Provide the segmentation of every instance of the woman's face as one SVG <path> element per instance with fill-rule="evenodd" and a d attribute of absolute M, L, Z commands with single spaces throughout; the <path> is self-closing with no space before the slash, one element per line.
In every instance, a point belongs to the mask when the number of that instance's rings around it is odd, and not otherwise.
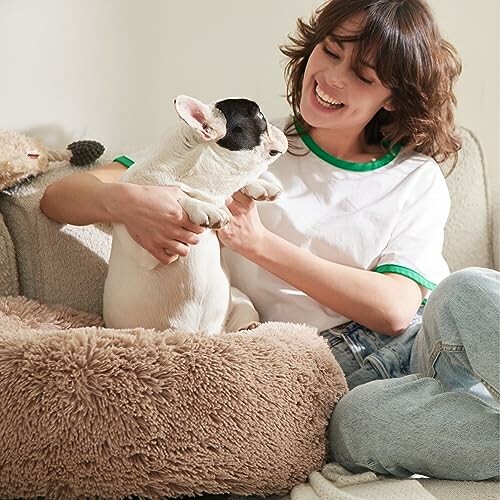
<path fill-rule="evenodd" d="M 381 108 L 392 110 L 391 101 L 391 90 L 382 85 L 374 69 L 368 65 L 364 65 L 356 72 L 353 62 L 353 53 L 356 42 L 340 42 L 335 39 L 335 35 L 343 36 L 357 34 L 361 27 L 361 18 L 353 17 L 338 27 L 332 35 L 316 45 L 309 58 L 304 75 L 300 105 L 301 116 L 312 128 L 335 129 L 353 129 L 361 131 Z"/>

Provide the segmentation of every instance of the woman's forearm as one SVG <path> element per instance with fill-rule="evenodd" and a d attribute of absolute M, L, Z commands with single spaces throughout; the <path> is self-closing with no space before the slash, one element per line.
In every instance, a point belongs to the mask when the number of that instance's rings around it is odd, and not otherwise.
<path fill-rule="evenodd" d="M 103 182 L 92 174 L 82 173 L 68 176 L 48 186 L 40 202 L 40 207 L 43 213 L 48 217 L 60 223 L 66 223 L 76 225 L 84 225 L 102 222 L 106 223 L 118 222 L 118 215 L 112 208 L 116 199 L 122 194 L 123 185 L 117 182 Z"/>
<path fill-rule="evenodd" d="M 377 273 L 334 263 L 316 256 L 306 250 L 300 248 L 267 230 L 261 244 L 245 256 L 258 265 L 299 289 L 318 302 L 346 317 L 381 333 L 395 335 L 405 329 L 418 308 L 422 298 L 420 286 L 403 276 Z"/>
<path fill-rule="evenodd" d="M 124 224 L 131 237 L 141 246 L 164 264 L 169 264 L 181 256 L 189 255 L 189 246 L 198 243 L 200 234 L 204 229 L 191 222 L 183 210 L 178 200 L 185 195 L 178 187 L 142 185 L 120 181 L 125 168 L 116 164 L 107 164 L 90 172 L 70 175 L 59 180 L 47 187 L 40 203 L 41 210 L 50 218 L 60 223 L 83 225 L 98 223 L 119 223 Z"/>

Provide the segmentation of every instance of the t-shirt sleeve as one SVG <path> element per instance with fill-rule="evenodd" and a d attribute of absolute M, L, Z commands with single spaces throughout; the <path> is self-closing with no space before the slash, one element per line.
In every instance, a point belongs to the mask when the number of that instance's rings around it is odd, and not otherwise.
<path fill-rule="evenodd" d="M 400 274 L 413 280 L 430 291 L 443 279 L 449 274 L 449 268 L 443 256 L 444 230 L 450 208 L 450 199 L 448 189 L 444 178 L 438 165 L 433 160 L 431 164 L 427 164 L 421 167 L 425 169 L 402 208 L 397 222 L 386 247 L 380 256 L 374 271 L 382 273 L 391 273 Z"/>
<path fill-rule="evenodd" d="M 127 156 L 122 155 L 122 156 L 117 157 L 112 160 L 114 162 L 120 163 L 121 164 L 127 168 L 131 167 L 135 162 L 130 158 Z"/>

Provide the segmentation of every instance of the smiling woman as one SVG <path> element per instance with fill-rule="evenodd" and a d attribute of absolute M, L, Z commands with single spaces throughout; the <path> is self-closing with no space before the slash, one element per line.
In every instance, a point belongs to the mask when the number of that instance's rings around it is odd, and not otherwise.
<path fill-rule="evenodd" d="M 298 37 L 291 39 L 295 44 L 283 47 L 283 52 L 291 58 L 287 70 L 290 77 L 288 85 L 288 98 L 302 126 L 319 142 L 328 142 L 314 128 L 328 128 L 338 134 L 340 129 L 364 126 L 366 145 L 380 145 L 382 140 L 389 145 L 404 144 L 407 150 L 414 150 L 429 155 L 440 161 L 450 156 L 455 156 L 461 146 L 454 131 L 453 111 L 456 101 L 452 88 L 461 71 L 461 62 L 454 48 L 440 37 L 429 10 L 424 16 L 419 16 L 419 3 L 405 2 L 404 7 L 395 2 L 389 8 L 385 2 L 374 3 L 368 10 L 366 0 L 352 0 L 325 4 L 309 25 L 299 21 Z M 349 154 L 349 149 L 342 151 L 329 151 L 333 154 Z M 302 74 L 304 60 L 308 64 Z M 394 28 L 400 24 L 402 29 Z"/>

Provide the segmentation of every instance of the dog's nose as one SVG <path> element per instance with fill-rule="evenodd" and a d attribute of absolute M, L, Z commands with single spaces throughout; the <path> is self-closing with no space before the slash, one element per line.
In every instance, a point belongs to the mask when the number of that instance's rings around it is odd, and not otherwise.
<path fill-rule="evenodd" d="M 276 150 L 272 149 L 274 150 L 270 150 L 269 153 L 271 156 L 275 156 L 282 153 L 280 152 L 282 151 Z"/>

